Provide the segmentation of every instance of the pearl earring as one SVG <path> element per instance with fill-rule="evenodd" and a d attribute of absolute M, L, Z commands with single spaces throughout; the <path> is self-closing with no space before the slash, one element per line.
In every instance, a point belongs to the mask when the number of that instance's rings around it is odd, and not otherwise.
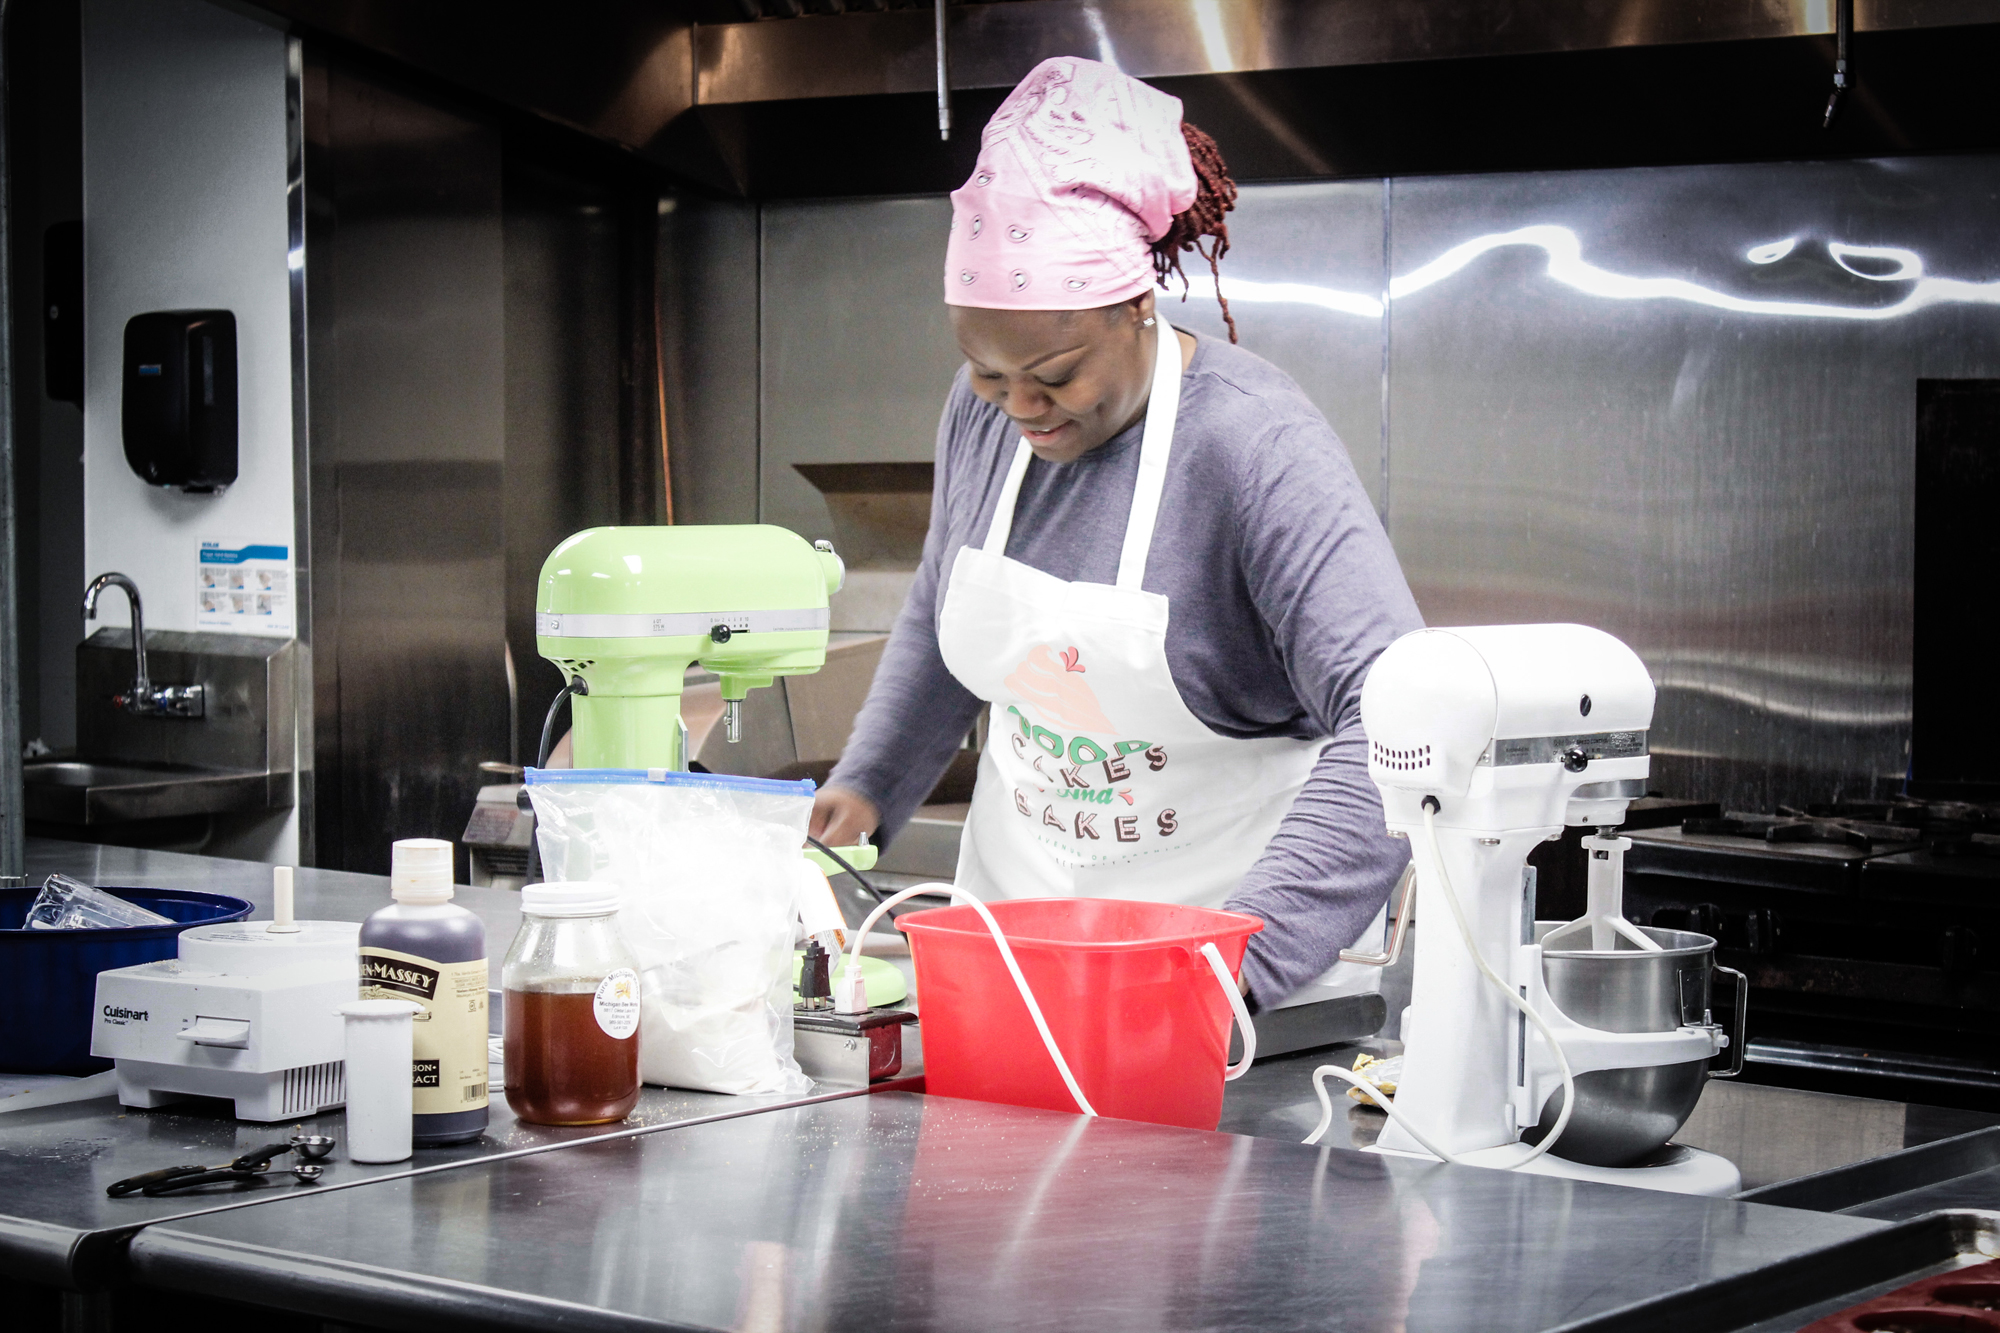
<path fill-rule="evenodd" d="M 1148 317 L 1142 322 L 1142 327 L 1153 327 L 1156 321 L 1153 317 Z"/>

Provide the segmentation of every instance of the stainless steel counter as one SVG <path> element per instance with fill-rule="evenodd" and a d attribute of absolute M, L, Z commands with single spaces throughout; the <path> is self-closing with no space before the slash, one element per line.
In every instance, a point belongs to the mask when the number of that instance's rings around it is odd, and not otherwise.
<path fill-rule="evenodd" d="M 632 1121 L 613 1132 L 518 1125 L 496 1100 L 493 1127 L 480 1141 L 383 1168 L 335 1162 L 322 1185 L 256 1188 L 197 1199 L 108 1200 L 102 1187 L 118 1177 L 184 1161 L 218 1161 L 277 1135 L 194 1104 L 126 1113 L 109 1100 L 0 1114 L 0 1275 L 75 1290 L 114 1280 L 130 1283 L 135 1310 L 151 1289 L 213 1295 L 343 1322 L 427 1331 L 444 1323 L 569 1328 L 1151 1328 L 1554 1329 L 1697 1282 L 1713 1281 L 1882 1229 L 1883 1221 L 1412 1162 L 1297 1144 L 1315 1120 L 1310 1053 L 1262 1064 L 1230 1088 L 1221 1135 L 971 1103 L 882 1088 L 796 1103 L 647 1089 Z M 30 845 L 34 874 L 61 869 L 103 882 L 215 888 L 269 906 L 268 867 L 198 857 L 42 842 Z M 300 915 L 354 920 L 387 899 L 383 879 L 301 870 Z M 460 900 L 484 917 L 496 956 L 518 922 L 511 893 L 460 889 Z M 1357 1147 L 1371 1139 L 1380 1117 L 1344 1103 L 1334 1140 Z M 337 1112 L 313 1126 L 341 1137 Z"/>
<path fill-rule="evenodd" d="M 130 1242 L 132 1279 L 147 1287 L 211 1293 L 339 1321 L 412 1329 L 476 1322 L 498 1327 L 738 1329 L 1414 1329 L 1543 1330 L 1870 1232 L 1882 1223 L 1469 1168 L 1427 1166 L 1360 1153 L 899 1093 L 881 1093 L 529 1156 L 152 1226 Z"/>
<path fill-rule="evenodd" d="M 124 1109 L 112 1098 L 0 1114 L 0 1275 L 53 1286 L 84 1288 L 109 1280 L 108 1256 L 132 1229 L 168 1219 L 271 1202 L 303 1191 L 322 1193 L 498 1157 L 540 1152 L 588 1141 L 653 1132 L 707 1119 L 739 1116 L 799 1103 L 799 1099 L 713 1094 L 647 1087 L 628 1120 L 609 1127 L 551 1127 L 517 1122 L 503 1098 L 494 1096 L 489 1129 L 472 1143 L 421 1150 L 408 1162 L 387 1165 L 350 1163 L 341 1146 L 324 1163 L 328 1171 L 317 1186 L 295 1186 L 287 1175 L 265 1183 L 156 1198 L 109 1198 L 105 1186 L 125 1177 L 180 1164 L 220 1164 L 252 1148 L 287 1138 L 292 1126 L 239 1124 L 214 1103 L 188 1102 L 148 1111 Z M 330 1112 L 299 1122 L 345 1143 L 344 1113 Z M 863 1095 L 852 1089 L 819 1094 L 830 1098 Z"/>
<path fill-rule="evenodd" d="M 493 1097 L 489 1130 L 473 1143 L 420 1151 L 405 1164 L 352 1164 L 337 1147 L 319 1185 L 272 1184 L 158 1198 L 108 1198 L 104 1187 L 127 1176 L 184 1163 L 219 1164 L 251 1148 L 287 1137 L 291 1126 L 237 1123 L 216 1103 L 188 1101 L 149 1111 L 125 1109 L 111 1097 L 32 1110 L 7 1111 L 0 1100 L 0 1276 L 61 1287 L 86 1288 L 109 1278 L 108 1259 L 131 1229 L 170 1218 L 266 1203 L 304 1189 L 328 1193 L 364 1183 L 608 1137 L 642 1134 L 708 1118 L 746 1115 L 799 1100 L 775 1097 L 734 1096 L 647 1087 L 630 1118 L 616 1126 L 561 1128 L 520 1123 L 500 1096 Z M 264 865 L 169 853 L 30 840 L 29 870 L 36 880 L 56 870 L 102 884 L 205 889 L 251 899 L 266 916 L 270 906 L 270 868 Z M 302 919 L 356 920 L 388 901 L 386 878 L 301 869 L 296 876 L 297 912 Z M 518 923 L 517 893 L 460 887 L 457 899 L 484 919 L 495 972 Z M 312 1130 L 345 1141 L 344 1114 L 336 1110 L 306 1120 Z M 853 1096 L 856 1090 L 839 1090 L 821 1096 Z"/>

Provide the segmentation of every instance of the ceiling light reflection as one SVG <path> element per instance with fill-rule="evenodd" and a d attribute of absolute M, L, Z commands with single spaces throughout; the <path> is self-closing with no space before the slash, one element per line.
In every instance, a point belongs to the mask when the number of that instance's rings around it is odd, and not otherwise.
<path fill-rule="evenodd" d="M 1541 224 L 1480 236 L 1449 249 L 1435 259 L 1389 282 L 1388 299 L 1404 299 L 1447 279 L 1491 251 L 1516 246 L 1540 248 L 1547 256 L 1549 277 L 1584 294 L 1615 300 L 1673 300 L 1737 313 L 1805 318 L 1874 321 L 1898 318 L 1931 306 L 1956 303 L 2000 305 L 2000 281 L 1984 283 L 1925 275 L 1921 256 L 1904 248 L 1828 244 L 1829 252 L 1847 273 L 1874 281 L 1911 281 L 1911 288 L 1895 303 L 1876 306 L 1854 306 L 1741 297 L 1677 277 L 1642 277 L 1616 273 L 1583 260 L 1578 236 L 1569 227 Z M 1380 318 L 1384 308 L 1380 297 L 1299 282 L 1261 282 L 1230 277 L 1222 287 L 1232 301 L 1310 305 L 1357 317 Z M 1748 253 L 1753 262 L 1772 262 L 1788 253 L 1793 241 L 1771 243 Z M 1898 267 L 1884 274 L 1855 268 L 1848 260 L 1893 261 Z M 1764 261 L 1757 256 L 1781 244 L 1787 249 Z"/>
<path fill-rule="evenodd" d="M 1469 240 L 1409 274 L 1390 281 L 1391 299 L 1410 295 L 1459 271 L 1479 256 L 1504 246 L 1525 245 L 1541 248 L 1548 256 L 1548 276 L 1577 290 L 1607 299 L 1630 300 L 1670 299 L 1739 313 L 1867 321 L 1893 319 L 1929 306 L 1956 302 L 2000 305 L 2000 282 L 1982 284 L 1955 279 L 1919 277 L 1900 302 L 1874 307 L 1844 306 L 1813 302 L 1750 299 L 1715 290 L 1681 278 L 1627 276 L 1585 262 L 1577 235 L 1567 227 L 1537 225 Z"/>
<path fill-rule="evenodd" d="M 1829 241 L 1827 248 L 1837 264 L 1847 272 L 1857 277 L 1875 281 L 1896 281 L 1917 279 L 1923 277 L 1924 267 L 1921 257 L 1911 250 L 1896 247 L 1854 246 Z M 1848 258 L 1896 261 L 1898 267 L 1893 271 L 1884 273 L 1872 272 L 1858 268 L 1848 262 Z"/>
<path fill-rule="evenodd" d="M 1099 61 L 1123 72 L 1106 25 L 1097 4 L 1092 3 L 1085 6 L 1082 13 L 1097 45 Z"/>
<path fill-rule="evenodd" d="M 1228 43 L 1219 0 L 1194 0 L 1192 10 L 1211 71 L 1223 72 L 1235 70 L 1235 62 Z"/>
<path fill-rule="evenodd" d="M 1259 282 L 1232 277 L 1223 280 L 1223 295 L 1233 302 L 1314 305 L 1339 313 L 1379 319 L 1383 312 L 1383 304 L 1378 298 L 1305 283 L 1291 282 Z"/>
<path fill-rule="evenodd" d="M 1797 243 L 1797 237 L 1752 247 L 1746 254 L 1748 261 L 1754 264 L 1763 265 L 1775 262 L 1789 255 Z"/>

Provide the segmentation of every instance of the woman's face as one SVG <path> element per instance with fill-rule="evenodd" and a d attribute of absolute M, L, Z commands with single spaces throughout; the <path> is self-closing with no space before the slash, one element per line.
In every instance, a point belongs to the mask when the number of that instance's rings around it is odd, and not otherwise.
<path fill-rule="evenodd" d="M 1154 295 L 1150 292 L 1118 305 L 1083 311 L 1014 311 L 955 306 L 950 308 L 955 336 L 969 364 L 971 388 L 980 398 L 1000 408 L 1018 426 L 1036 456 L 1053 463 L 1069 463 L 1118 434 L 1144 414 L 1151 380 L 1156 338 L 1144 323 L 1154 317 Z"/>

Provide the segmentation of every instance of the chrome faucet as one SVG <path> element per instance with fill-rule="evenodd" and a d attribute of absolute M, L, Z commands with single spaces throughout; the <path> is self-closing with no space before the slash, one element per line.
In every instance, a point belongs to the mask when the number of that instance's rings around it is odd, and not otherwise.
<path fill-rule="evenodd" d="M 108 587 L 120 588 L 128 597 L 134 650 L 134 678 L 126 692 L 112 697 L 113 705 L 132 715 L 162 718 L 197 719 L 204 715 L 205 687 L 200 684 L 156 688 L 150 680 L 145 646 L 143 616 L 140 593 L 133 581 L 121 573 L 112 572 L 100 575 L 89 584 L 83 599 L 82 614 L 86 620 L 95 620 L 98 597 Z"/>

